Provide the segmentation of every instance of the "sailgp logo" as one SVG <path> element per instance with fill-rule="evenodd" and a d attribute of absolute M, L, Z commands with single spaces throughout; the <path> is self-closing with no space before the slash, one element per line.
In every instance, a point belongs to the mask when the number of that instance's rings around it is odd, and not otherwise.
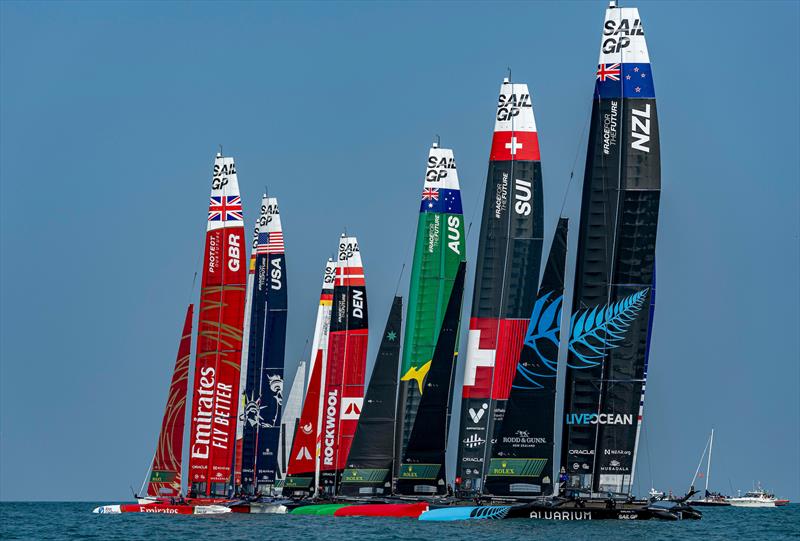
<path fill-rule="evenodd" d="M 483 403 L 477 411 L 473 408 L 469 408 L 468 412 L 473 423 L 477 423 L 481 420 L 489 406 L 487 403 Z"/>
<path fill-rule="evenodd" d="M 566 424 L 571 425 L 633 425 L 633 414 L 604 414 L 570 413 L 566 415 Z"/>

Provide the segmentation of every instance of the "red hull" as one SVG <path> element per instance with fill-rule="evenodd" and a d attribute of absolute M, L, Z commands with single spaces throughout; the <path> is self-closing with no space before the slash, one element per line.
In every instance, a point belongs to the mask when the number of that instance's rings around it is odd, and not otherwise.
<path fill-rule="evenodd" d="M 364 516 L 387 517 L 400 517 L 417 518 L 424 512 L 428 510 L 429 506 L 427 503 L 421 502 L 419 503 L 395 504 L 376 504 L 354 505 L 341 508 L 335 511 L 334 516 L 338 517 L 347 516 Z"/>

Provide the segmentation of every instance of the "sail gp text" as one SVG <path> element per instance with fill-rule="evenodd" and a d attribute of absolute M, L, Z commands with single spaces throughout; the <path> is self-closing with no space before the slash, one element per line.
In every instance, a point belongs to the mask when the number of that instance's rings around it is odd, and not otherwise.
<path fill-rule="evenodd" d="M 200 369 L 200 376 L 196 390 L 197 402 L 197 416 L 193 419 L 195 428 L 192 438 L 191 451 L 191 457 L 198 459 L 208 459 L 210 446 L 225 450 L 229 447 L 228 437 L 233 400 L 233 394 L 232 385 L 216 382 L 216 372 L 214 367 L 210 366 Z"/>

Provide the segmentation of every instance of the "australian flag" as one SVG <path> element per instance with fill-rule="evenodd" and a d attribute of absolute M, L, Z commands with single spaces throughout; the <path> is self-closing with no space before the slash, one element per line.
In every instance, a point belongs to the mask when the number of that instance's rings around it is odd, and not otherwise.
<path fill-rule="evenodd" d="M 649 63 L 618 63 L 614 64 L 599 64 L 596 76 L 595 98 L 617 98 L 621 97 L 630 98 L 655 98 L 651 67 Z"/>
<path fill-rule="evenodd" d="M 436 190 L 435 195 L 431 193 L 433 190 L 423 190 L 420 212 L 432 212 L 462 214 L 462 207 L 460 194 L 460 190 L 456 190 L 440 188 Z"/>

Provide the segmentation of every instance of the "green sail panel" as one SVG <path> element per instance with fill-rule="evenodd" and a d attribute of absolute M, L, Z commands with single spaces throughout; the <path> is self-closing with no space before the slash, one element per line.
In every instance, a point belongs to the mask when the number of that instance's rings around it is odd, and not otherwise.
<path fill-rule="evenodd" d="M 421 393 L 431 362 L 445 310 L 460 262 L 465 261 L 465 245 L 464 222 L 456 163 L 451 149 L 441 148 L 435 142 L 429 151 L 421 200 L 406 316 L 406 324 L 400 373 L 400 383 L 397 401 L 398 427 L 395 433 L 395 457 L 402 457 L 409 438 L 421 397 Z"/>

